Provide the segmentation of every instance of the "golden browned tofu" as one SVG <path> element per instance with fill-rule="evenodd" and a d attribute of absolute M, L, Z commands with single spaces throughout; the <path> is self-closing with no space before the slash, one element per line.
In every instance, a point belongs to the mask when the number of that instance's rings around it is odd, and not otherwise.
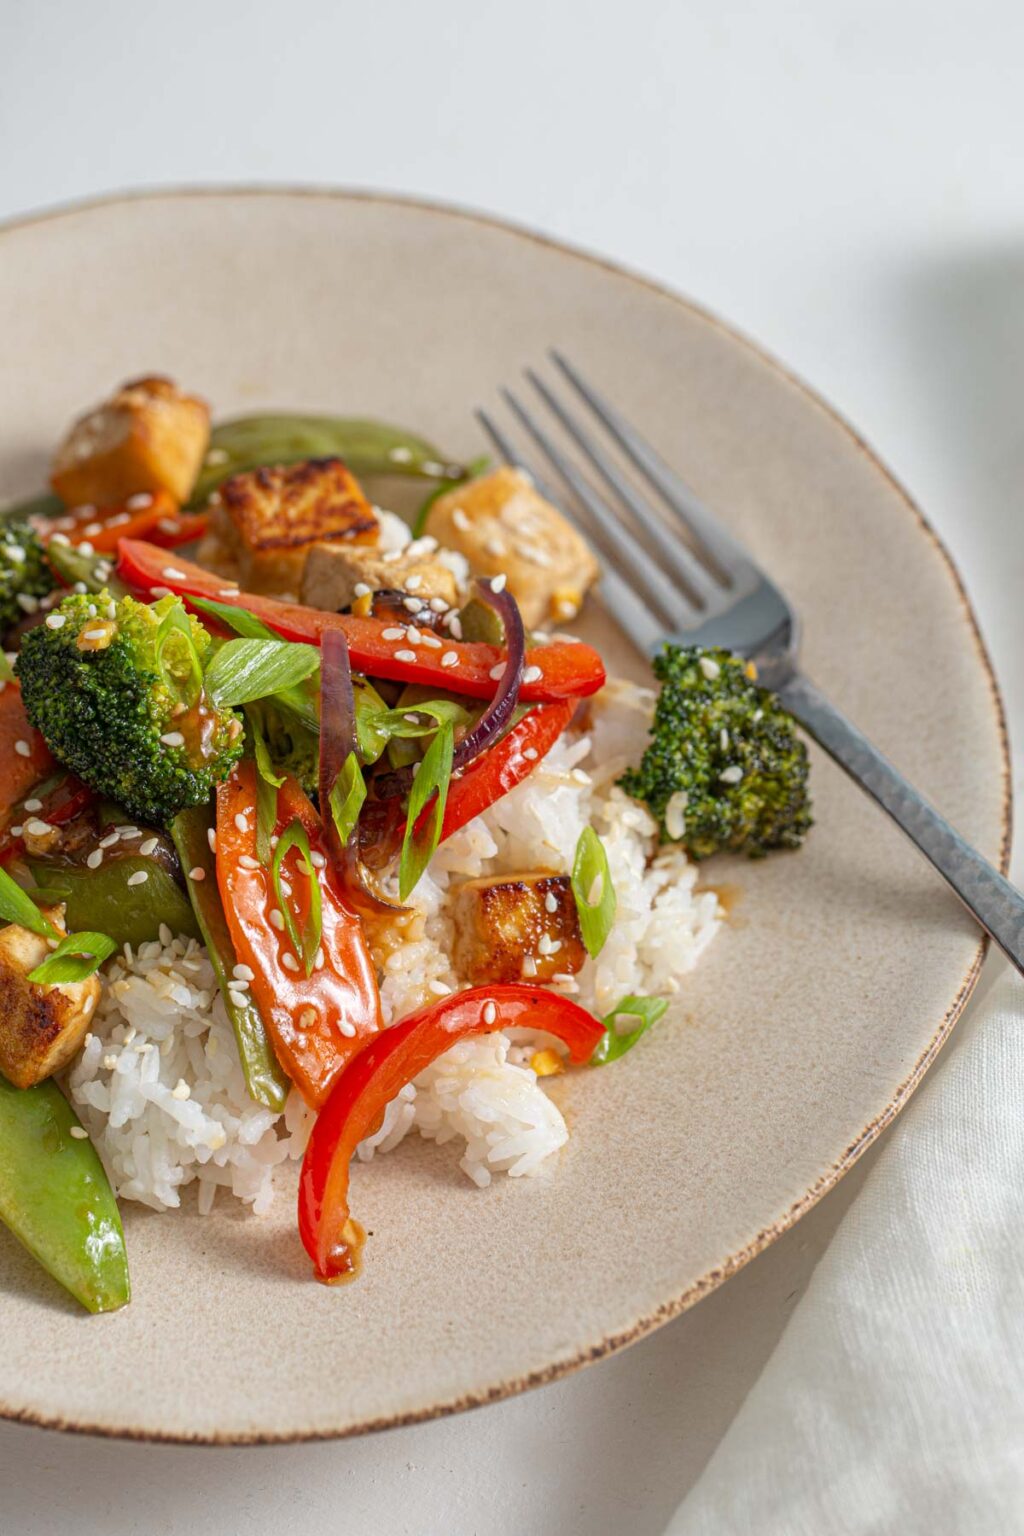
<path fill-rule="evenodd" d="M 416 540 L 401 552 L 382 551 L 377 547 L 347 546 L 336 544 L 316 544 L 308 555 L 301 587 L 301 601 L 306 605 L 335 612 L 341 611 L 369 593 L 384 590 L 404 591 L 424 600 L 437 597 L 450 606 L 457 602 L 457 584 L 451 569 L 433 556 L 433 541 L 424 549 L 422 540 Z"/>
<path fill-rule="evenodd" d="M 437 499 L 427 515 L 426 530 L 441 546 L 462 552 L 478 575 L 488 577 L 504 573 L 527 626 L 536 628 L 549 621 L 566 622 L 577 616 L 586 591 L 598 577 L 599 567 L 587 543 L 560 511 L 540 496 L 528 477 L 520 470 L 505 465 Z"/>
<path fill-rule="evenodd" d="M 549 980 L 556 975 L 576 974 L 586 959 L 570 877 L 544 873 L 523 873 L 470 880 L 458 888 L 453 907 L 454 925 L 453 963 L 459 973 L 475 984 Z"/>
<path fill-rule="evenodd" d="M 338 458 L 310 459 L 286 466 L 264 467 L 234 476 L 224 482 L 212 501 L 210 528 L 200 552 L 200 560 L 238 578 L 244 587 L 252 591 L 298 593 L 308 552 L 317 542 L 341 548 L 376 542 L 380 532 L 377 517 L 354 476 Z"/>
<path fill-rule="evenodd" d="M 62 1069 L 78 1051 L 100 994 L 100 981 L 95 974 L 80 982 L 57 985 L 32 984 L 27 975 L 51 953 L 46 940 L 15 923 L 0 929 L 0 1072 L 18 1088 L 28 1088 Z M 59 934 L 64 935 L 63 908 L 44 909 Z"/>
<path fill-rule="evenodd" d="M 179 504 L 189 499 L 205 455 L 210 436 L 210 412 L 205 402 L 180 390 L 170 379 L 156 376 L 128 382 L 107 402 L 77 420 L 57 451 L 50 480 L 54 490 L 67 506 L 123 504 L 136 493 L 165 491 Z"/>

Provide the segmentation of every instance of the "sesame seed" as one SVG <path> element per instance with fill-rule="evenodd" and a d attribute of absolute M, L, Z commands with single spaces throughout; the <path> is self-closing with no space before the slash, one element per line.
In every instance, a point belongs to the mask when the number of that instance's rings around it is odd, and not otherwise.
<path fill-rule="evenodd" d="M 95 553 L 94 546 L 87 540 L 81 540 L 77 546 L 80 553 L 91 556 Z"/>
<path fill-rule="evenodd" d="M 721 728 L 719 740 L 720 748 L 723 752 L 728 751 L 730 740 L 728 729 Z"/>
<path fill-rule="evenodd" d="M 751 718 L 753 723 L 758 723 L 763 717 L 763 709 L 758 709 L 753 714 Z"/>
<path fill-rule="evenodd" d="M 523 962 L 523 974 L 530 978 L 535 978 L 537 974 L 537 966 L 536 959 L 531 955 L 525 955 Z"/>
<path fill-rule="evenodd" d="M 38 598 L 26 593 L 18 593 L 16 601 L 25 613 L 34 613 L 38 610 L 39 604 Z"/>
<path fill-rule="evenodd" d="M 403 639 L 405 635 L 405 628 L 392 626 L 382 630 L 382 639 L 390 641 Z"/>
<path fill-rule="evenodd" d="M 37 798 L 31 798 L 24 801 L 24 811 L 33 813 L 42 809 L 42 801 Z"/>
<path fill-rule="evenodd" d="M 295 956 L 289 951 L 284 951 L 281 957 L 282 964 L 284 968 L 292 972 L 297 972 L 299 968 L 298 962 Z"/>
<path fill-rule="evenodd" d="M 341 1034 L 349 1038 L 355 1037 L 356 1031 L 355 1024 L 346 1019 L 340 1019 L 338 1022 L 338 1027 Z"/>
<path fill-rule="evenodd" d="M 14 748 L 15 752 L 19 755 L 26 758 L 31 756 L 31 748 L 27 740 L 21 739 L 15 740 Z"/>
<path fill-rule="evenodd" d="M 188 579 L 186 573 L 172 566 L 169 566 L 162 569 L 161 575 L 168 580 L 175 580 L 184 581 Z"/>
<path fill-rule="evenodd" d="M 232 973 L 235 978 L 246 983 L 252 982 L 255 978 L 255 973 L 246 965 L 239 963 L 234 966 Z"/>
<path fill-rule="evenodd" d="M 543 956 L 548 956 L 554 952 L 553 942 L 550 936 L 546 932 L 540 936 L 538 943 L 538 952 Z"/>
<path fill-rule="evenodd" d="M 516 547 L 516 553 L 523 559 L 543 569 L 551 566 L 551 558 L 545 551 L 534 545 L 519 543 Z"/>
<path fill-rule="evenodd" d="M 126 507 L 132 510 L 142 509 L 151 505 L 153 498 L 152 494 L 147 492 L 140 492 L 129 497 L 125 503 Z"/>
<path fill-rule="evenodd" d="M 450 986 L 439 979 L 435 978 L 429 982 L 429 989 L 435 996 L 442 996 L 450 994 L 452 990 Z"/>
<path fill-rule="evenodd" d="M 238 862 L 241 868 L 252 871 L 256 870 L 260 867 L 258 861 L 250 855 L 243 854 L 239 857 Z"/>
<path fill-rule="evenodd" d="M 449 650 L 444 653 L 441 658 L 441 666 L 448 668 L 458 665 L 459 658 L 456 652 Z"/>
<path fill-rule="evenodd" d="M 188 1100 L 191 1095 L 191 1090 L 184 1078 L 180 1078 L 170 1093 L 174 1099 L 181 1101 Z"/>
<path fill-rule="evenodd" d="M 102 530 L 103 525 L 99 522 L 91 522 L 85 526 L 83 530 L 85 534 L 91 537 L 98 535 Z"/>
<path fill-rule="evenodd" d="M 576 783 L 585 786 L 589 786 L 592 782 L 591 777 L 583 770 L 579 768 L 573 768 L 570 773 L 571 779 Z"/>
<path fill-rule="evenodd" d="M 189 879 L 197 883 L 203 881 L 206 877 L 206 871 L 200 866 L 195 866 L 189 872 Z"/>
<path fill-rule="evenodd" d="M 505 541 L 498 536 L 491 536 L 485 542 L 484 548 L 487 553 L 495 557 L 501 558 L 506 552 L 507 548 Z"/>
<path fill-rule="evenodd" d="M 491 579 L 490 584 L 491 590 L 496 593 L 503 591 L 507 582 L 507 578 L 506 574 L 502 573 Z"/>
<path fill-rule="evenodd" d="M 178 731 L 171 731 L 162 734 L 159 738 L 162 744 L 174 748 L 180 747 L 184 745 L 184 737 L 182 733 Z"/>
<path fill-rule="evenodd" d="M 31 836 L 40 837 L 44 836 L 53 829 L 50 824 L 36 817 L 32 817 L 25 824 L 24 830 L 28 832 Z"/>
<path fill-rule="evenodd" d="M 155 586 L 150 589 L 152 597 L 159 600 L 167 596 L 171 595 L 170 589 L 163 586 Z"/>
<path fill-rule="evenodd" d="M 394 563 L 401 559 L 404 553 L 403 549 L 396 549 L 385 552 L 381 557 L 381 562 L 389 564 Z"/>
<path fill-rule="evenodd" d="M 134 838 L 139 836 L 139 829 L 133 824 L 125 824 L 114 827 L 120 837 L 128 839 Z"/>
<path fill-rule="evenodd" d="M 283 931 L 285 926 L 284 918 L 278 909 L 271 909 L 269 913 L 269 921 L 274 928 L 279 931 Z"/>
<path fill-rule="evenodd" d="M 299 1029 L 304 1031 L 314 1027 L 318 1021 L 318 1016 L 316 1010 L 310 1006 L 306 1006 L 301 1011 L 297 1023 Z"/>
<path fill-rule="evenodd" d="M 99 841 L 99 849 L 105 849 L 113 846 L 120 841 L 120 832 L 115 830 L 108 834 Z"/>
<path fill-rule="evenodd" d="M 159 841 L 158 837 L 154 836 L 139 844 L 139 853 L 144 856 L 149 857 L 156 851 Z M 170 939 L 165 942 L 169 943 Z"/>
<path fill-rule="evenodd" d="M 570 973 L 553 973 L 551 978 L 552 982 L 564 986 L 568 989 L 574 991 L 578 991 L 579 989 L 574 976 Z"/>
<path fill-rule="evenodd" d="M 394 653 L 397 660 L 408 663 L 414 663 L 417 659 L 415 652 L 408 649 L 400 649 Z"/>
<path fill-rule="evenodd" d="M 404 552 L 406 556 L 415 558 L 424 555 L 428 555 L 434 552 L 438 547 L 437 539 L 429 535 L 424 535 L 412 541 L 405 547 Z"/>
<path fill-rule="evenodd" d="M 408 447 L 400 446 L 396 446 L 389 450 L 388 456 L 391 461 L 398 463 L 407 463 L 411 461 L 412 457 L 412 452 Z"/>
<path fill-rule="evenodd" d="M 110 638 L 108 631 L 101 629 L 90 629 L 82 632 L 81 639 L 88 642 L 95 642 L 107 640 Z"/>
<path fill-rule="evenodd" d="M 492 680 L 498 680 L 502 678 L 506 669 L 506 663 L 499 663 L 490 669 L 489 676 Z"/>
<path fill-rule="evenodd" d="M 66 616 L 60 614 L 52 613 L 47 616 L 45 622 L 46 626 L 54 630 L 60 630 L 66 623 Z"/>
<path fill-rule="evenodd" d="M 523 750 L 523 757 L 530 761 L 537 761 L 539 755 L 537 749 L 532 747 L 528 747 Z"/>
<path fill-rule="evenodd" d="M 496 1006 L 493 1001 L 488 1001 L 485 1005 L 483 1011 L 483 1019 L 485 1023 L 492 1024 L 496 1021 L 497 1015 Z"/>
<path fill-rule="evenodd" d="M 131 887 L 140 885 L 146 882 L 149 877 L 147 871 L 140 870 L 129 876 L 127 882 L 127 886 Z"/>
<path fill-rule="evenodd" d="M 435 596 L 429 599 L 429 607 L 434 613 L 441 614 L 446 613 L 450 606 L 443 598 Z"/>
<path fill-rule="evenodd" d="M 121 512 L 108 519 L 107 524 L 107 528 L 121 526 L 131 520 L 129 512 Z M 158 526 L 165 528 L 165 531 L 173 531 L 177 528 L 178 524 L 176 519 L 169 519 L 165 518 L 160 520 Z"/>
<path fill-rule="evenodd" d="M 51 535 L 49 543 L 62 547 L 66 547 L 70 545 L 70 541 L 65 533 L 56 532 Z"/>
<path fill-rule="evenodd" d="M 404 597 L 401 602 L 408 612 L 413 614 L 417 614 L 421 612 L 424 605 L 422 599 L 415 597 Z"/>
<path fill-rule="evenodd" d="M 314 969 L 322 969 L 325 964 L 325 957 L 323 948 L 319 947 L 314 958 Z"/>
<path fill-rule="evenodd" d="M 238 586 L 233 587 L 229 587 L 218 591 L 218 597 L 225 599 L 231 598 L 237 596 L 239 591 Z"/>
<path fill-rule="evenodd" d="M 319 869 L 323 869 L 326 865 L 326 859 L 323 853 L 315 849 L 311 851 L 310 860 L 314 868 Z"/>
<path fill-rule="evenodd" d="M 217 848 L 217 841 L 215 829 L 209 828 L 207 831 L 207 839 L 210 850 L 215 853 Z"/>
<path fill-rule="evenodd" d="M 723 771 L 719 776 L 721 782 L 728 784 L 734 784 L 740 782 L 743 776 L 743 769 L 738 765 L 732 765 Z"/>
<path fill-rule="evenodd" d="M 446 622 L 452 638 L 458 641 L 462 639 L 463 635 L 461 621 L 457 613 L 452 612 L 448 616 Z"/>
<path fill-rule="evenodd" d="M 442 649 L 443 641 L 430 631 L 423 632 L 421 643 L 425 646 L 432 649 Z"/>
<path fill-rule="evenodd" d="M 88 1139 L 88 1133 L 84 1128 L 78 1125 L 74 1125 L 69 1128 L 69 1133 L 72 1138 L 78 1140 Z"/>
<path fill-rule="evenodd" d="M 522 679 L 524 683 L 533 683 L 539 681 L 543 675 L 542 669 L 536 665 L 532 665 L 525 668 Z"/>
<path fill-rule="evenodd" d="M 418 628 L 411 624 L 406 627 L 405 636 L 411 645 L 417 645 L 422 643 L 422 635 Z"/>
<path fill-rule="evenodd" d="M 421 588 L 423 580 L 422 575 L 418 574 L 411 574 L 406 579 L 405 585 L 407 590 L 414 593 Z"/>
<path fill-rule="evenodd" d="M 248 831 L 248 823 L 244 814 L 240 812 L 235 814 L 234 819 L 234 825 L 239 832 L 244 833 Z"/>
<path fill-rule="evenodd" d="M 699 661 L 700 670 L 705 678 L 710 681 L 716 679 L 720 674 L 721 669 L 719 663 L 709 657 L 701 657 Z"/>
<path fill-rule="evenodd" d="M 454 526 L 461 531 L 469 531 L 471 524 L 470 519 L 462 507 L 456 507 L 452 512 L 452 521 Z"/>
<path fill-rule="evenodd" d="M 20 838 L 24 830 L 21 825 L 15 825 L 10 828 L 11 835 L 16 838 Z"/>
<path fill-rule="evenodd" d="M 356 582 L 354 588 L 354 595 L 357 597 L 363 597 L 371 595 L 372 589 L 366 582 Z"/>
<path fill-rule="evenodd" d="M 545 896 L 544 906 L 547 912 L 553 914 L 558 911 L 558 902 L 553 892 L 549 891 Z"/>

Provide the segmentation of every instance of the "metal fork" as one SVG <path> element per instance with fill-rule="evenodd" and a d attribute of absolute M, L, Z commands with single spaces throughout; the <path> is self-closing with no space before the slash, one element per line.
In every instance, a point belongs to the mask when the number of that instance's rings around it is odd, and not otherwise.
<path fill-rule="evenodd" d="M 632 425 L 589 384 L 563 355 L 554 350 L 550 356 L 569 388 L 569 398 L 584 405 L 574 409 L 532 369 L 525 374 L 545 410 L 540 414 L 507 389 L 501 392 L 512 414 L 571 495 L 558 498 L 487 411 L 477 410 L 477 417 L 502 459 L 529 472 L 541 493 L 564 511 L 604 556 L 601 591 L 611 611 L 640 650 L 653 654 L 668 638 L 689 645 L 727 648 L 755 661 L 761 682 L 779 693 L 786 707 L 833 759 L 895 820 L 1016 967 L 1024 973 L 1024 897 L 959 834 L 800 670 L 798 663 L 800 621 L 786 597 Z M 551 413 L 609 493 L 599 495 L 590 479 L 554 440 L 540 419 Z M 610 438 L 671 515 L 667 519 L 650 504 L 605 445 Z M 629 528 L 623 514 L 630 514 L 643 537 Z"/>

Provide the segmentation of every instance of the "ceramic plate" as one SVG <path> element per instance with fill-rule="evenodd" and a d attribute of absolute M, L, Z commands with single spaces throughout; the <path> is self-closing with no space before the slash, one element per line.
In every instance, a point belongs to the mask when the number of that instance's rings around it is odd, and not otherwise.
<path fill-rule="evenodd" d="M 354 1209 L 372 1233 L 359 1283 L 335 1289 L 316 1285 L 296 1236 L 290 1189 L 266 1221 L 224 1207 L 208 1218 L 125 1211 L 135 1299 L 120 1315 L 87 1318 L 0 1232 L 0 1412 L 26 1421 L 135 1436 L 233 1442 L 337 1435 L 413 1420 L 513 1393 L 626 1345 L 698 1300 L 798 1218 L 839 1177 L 907 1098 L 960 1012 L 982 959 L 978 932 L 898 833 L 836 769 L 816 755 L 812 774 L 818 823 L 802 853 L 706 872 L 736 888 L 731 920 L 687 986 L 676 1014 L 612 1070 L 577 1074 L 558 1087 L 573 1133 L 554 1177 L 473 1188 L 456 1168 L 457 1153 L 415 1139 L 354 1175 Z M 55 437 L 71 416 L 125 377 L 160 369 L 209 397 L 220 415 L 274 406 L 379 415 L 413 426 L 465 458 L 483 448 L 471 410 L 557 343 L 629 413 L 792 594 L 805 619 L 807 670 L 977 846 L 999 861 L 1007 828 L 1006 754 L 998 696 L 966 599 L 947 556 L 903 491 L 847 426 L 779 366 L 708 315 L 646 281 L 527 233 L 459 212 L 360 195 L 241 191 L 158 195 L 88 206 L 17 224 L 0 234 L 0 492 L 13 495 L 39 486 Z"/>

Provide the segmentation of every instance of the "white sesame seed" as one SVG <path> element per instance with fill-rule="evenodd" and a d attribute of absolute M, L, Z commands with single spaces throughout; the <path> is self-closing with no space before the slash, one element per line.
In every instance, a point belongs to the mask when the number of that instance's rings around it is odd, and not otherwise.
<path fill-rule="evenodd" d="M 525 668 L 523 674 L 522 682 L 531 684 L 540 680 L 543 675 L 542 669 L 536 665 L 532 665 Z"/>
<path fill-rule="evenodd" d="M 24 811 L 33 813 L 42 809 L 42 801 L 34 797 L 24 801 Z"/>
<path fill-rule="evenodd" d="M 120 841 L 121 833 L 115 830 L 108 834 L 99 841 L 99 849 L 105 849 L 113 846 Z"/>
<path fill-rule="evenodd" d="M 152 504 L 153 498 L 152 494 L 147 492 L 142 492 L 131 495 L 127 500 L 125 504 L 128 509 L 135 510 L 145 508 Z"/>
<path fill-rule="evenodd" d="M 60 547 L 65 547 L 70 546 L 70 541 L 65 533 L 56 532 L 51 535 L 49 542 Z"/>
<path fill-rule="evenodd" d="M 537 974 L 537 966 L 536 959 L 531 955 L 525 955 L 523 962 L 523 974 L 529 978 L 535 978 Z"/>
<path fill-rule="evenodd" d="M 149 877 L 147 871 L 140 870 L 130 875 L 126 883 L 130 887 L 141 885 L 147 881 Z"/>
<path fill-rule="evenodd" d="M 184 581 L 188 579 L 186 573 L 172 566 L 163 567 L 161 574 L 166 580 L 175 580 Z"/>
<path fill-rule="evenodd" d="M 740 782 L 743 776 L 743 769 L 738 765 L 732 765 L 723 771 L 719 776 L 721 782 L 728 784 L 734 784 Z"/>
<path fill-rule="evenodd" d="M 552 939 L 547 933 L 543 933 L 540 937 L 538 943 L 538 952 L 543 956 L 548 956 L 554 952 Z"/>
<path fill-rule="evenodd" d="M 450 994 L 452 989 L 449 985 L 437 978 L 433 978 L 429 983 L 429 989 L 435 996 L 442 996 Z"/>
<path fill-rule="evenodd" d="M 236 979 L 247 982 L 252 982 L 255 978 L 255 974 L 251 968 L 244 964 L 238 962 L 233 968 L 232 974 Z"/>
<path fill-rule="evenodd" d="M 422 599 L 414 597 L 404 597 L 401 602 L 408 612 L 414 614 L 418 614 L 422 609 L 424 605 Z"/>
<path fill-rule="evenodd" d="M 405 631 L 402 627 L 391 626 L 381 631 L 381 638 L 387 641 L 404 639 Z"/>
<path fill-rule="evenodd" d="M 141 843 L 139 847 L 139 853 L 144 856 L 150 857 L 156 850 L 160 841 L 155 835 Z M 167 939 L 166 943 L 170 943 L 171 939 Z"/>
<path fill-rule="evenodd" d="M 58 630 L 64 627 L 66 623 L 66 616 L 61 614 L 50 613 L 45 620 L 45 625 L 53 630 Z"/>
<path fill-rule="evenodd" d="M 178 731 L 171 731 L 162 734 L 159 738 L 162 744 L 174 748 L 180 747 L 184 745 L 184 737 L 182 733 Z"/>
<path fill-rule="evenodd" d="M 723 752 L 728 750 L 730 739 L 728 729 L 721 728 L 719 740 L 720 748 Z"/>
<path fill-rule="evenodd" d="M 270 910 L 269 915 L 269 921 L 274 928 L 279 931 L 283 931 L 285 926 L 284 918 L 279 910 L 275 908 Z"/>
<path fill-rule="evenodd" d="M 87 540 L 81 540 L 77 546 L 80 553 L 91 556 L 95 553 L 94 545 Z"/>
<path fill-rule="evenodd" d="M 423 579 L 421 574 L 414 574 L 408 576 L 405 582 L 405 586 L 408 591 L 414 593 L 418 591 L 422 586 Z"/>
<path fill-rule="evenodd" d="M 325 964 L 325 956 L 323 948 L 319 947 L 314 958 L 314 969 L 318 970 L 323 968 Z"/>
<path fill-rule="evenodd" d="M 252 871 L 256 870 L 260 867 L 258 861 L 250 855 L 243 854 L 239 856 L 238 863 L 244 869 Z"/>
<path fill-rule="evenodd" d="M 394 653 L 396 659 L 402 662 L 409 663 L 414 663 L 417 659 L 415 652 L 408 649 L 400 649 Z"/>
<path fill-rule="evenodd" d="M 323 853 L 315 849 L 311 851 L 310 860 L 314 868 L 319 869 L 323 869 L 326 865 L 326 859 Z"/>
<path fill-rule="evenodd" d="M 78 1125 L 74 1125 L 69 1128 L 69 1133 L 72 1138 L 78 1140 L 88 1139 L 88 1133 L 84 1128 Z"/>
<path fill-rule="evenodd" d="M 484 1022 L 490 1025 L 496 1021 L 497 1015 L 496 1006 L 493 1001 L 488 1001 L 485 1005 L 483 1011 L 483 1018 Z"/>
<path fill-rule="evenodd" d="M 409 448 L 402 446 L 396 446 L 389 450 L 388 456 L 391 461 L 398 463 L 407 463 L 411 461 L 412 457 L 412 453 Z"/>
<path fill-rule="evenodd" d="M 422 636 L 420 630 L 411 624 L 406 627 L 405 636 L 411 645 L 418 645 L 422 643 Z"/>
<path fill-rule="evenodd" d="M 128 839 L 134 838 L 139 836 L 139 828 L 133 824 L 124 824 L 114 827 L 120 837 Z"/>
<path fill-rule="evenodd" d="M 282 964 L 284 968 L 292 972 L 297 972 L 299 968 L 298 962 L 295 956 L 289 951 L 284 951 L 281 957 Z"/>
<path fill-rule="evenodd" d="M 580 768 L 573 768 L 570 773 L 570 778 L 576 783 L 584 786 L 588 786 L 592 783 L 592 779 L 585 771 Z"/>
<path fill-rule="evenodd" d="M 440 649 L 443 645 L 443 641 L 430 631 L 425 631 L 422 636 L 421 643 L 425 646 L 432 649 Z"/>
<path fill-rule="evenodd" d="M 235 586 L 219 590 L 217 596 L 223 599 L 231 598 L 237 596 L 239 592 L 239 588 Z"/>
<path fill-rule="evenodd" d="M 150 594 L 153 598 L 158 600 L 171 595 L 171 590 L 164 586 L 155 586 L 150 589 Z"/>
<path fill-rule="evenodd" d="M 364 582 L 356 582 L 354 588 L 354 595 L 357 597 L 363 597 L 371 595 L 372 591 L 371 586 Z"/>
<path fill-rule="evenodd" d="M 36 597 L 26 593 L 18 593 L 16 601 L 25 613 L 35 613 L 38 609 L 39 605 L 39 601 Z"/>
<path fill-rule="evenodd" d="M 448 668 L 458 666 L 459 658 L 456 652 L 450 650 L 443 653 L 441 660 L 441 666 Z"/>
<path fill-rule="evenodd" d="M 340 1019 L 338 1022 L 338 1027 L 341 1034 L 346 1037 L 351 1038 L 355 1036 L 356 1032 L 355 1025 L 350 1021 L 346 1019 Z"/>
<path fill-rule="evenodd" d="M 547 912 L 553 914 L 558 910 L 558 902 L 553 892 L 549 891 L 545 896 L 544 904 Z"/>
<path fill-rule="evenodd" d="M 210 850 L 215 853 L 217 846 L 216 830 L 212 827 L 207 830 L 207 839 Z"/>
<path fill-rule="evenodd" d="M 388 564 L 395 563 L 403 557 L 404 551 L 401 549 L 396 549 L 385 552 L 381 557 L 381 562 Z"/>
<path fill-rule="evenodd" d="M 552 982 L 564 986 L 568 990 L 575 992 L 579 990 L 575 977 L 570 973 L 553 973 L 551 978 Z"/>
<path fill-rule="evenodd" d="M 708 681 L 716 679 L 720 674 L 721 669 L 719 663 L 709 657 L 701 657 L 699 661 L 700 670 Z"/>
<path fill-rule="evenodd" d="M 108 639 L 108 632 L 102 629 L 90 629 L 82 632 L 82 639 L 89 642 L 102 641 Z"/>
<path fill-rule="evenodd" d="M 16 838 L 20 838 L 24 830 L 22 825 L 15 825 L 10 828 L 11 835 Z"/>
<path fill-rule="evenodd" d="M 453 639 L 460 641 L 463 637 L 461 621 L 457 613 L 451 612 L 447 617 L 447 626 Z"/>
<path fill-rule="evenodd" d="M 416 539 L 412 540 L 404 549 L 405 556 L 415 558 L 420 556 L 432 554 L 438 547 L 437 539 L 429 535 L 424 535 Z"/>
<path fill-rule="evenodd" d="M 505 541 L 499 536 L 494 535 L 488 538 L 485 542 L 484 548 L 487 553 L 495 557 L 499 558 L 506 554 L 507 548 Z"/>
<path fill-rule="evenodd" d="M 306 1031 L 315 1026 L 318 1020 L 318 1016 L 316 1011 L 312 1006 L 307 1006 L 301 1010 L 297 1023 L 297 1027 L 302 1031 Z"/>
<path fill-rule="evenodd" d="M 91 522 L 84 527 L 83 531 L 88 537 L 93 537 L 99 534 L 102 530 L 103 525 L 99 522 Z"/>
<path fill-rule="evenodd" d="M 534 545 L 519 543 L 516 547 L 516 553 L 523 559 L 541 568 L 551 567 L 551 557 L 542 549 Z"/>
<path fill-rule="evenodd" d="M 234 825 L 239 832 L 244 833 L 248 831 L 248 824 L 247 819 L 243 813 L 239 812 L 234 815 Z"/>
<path fill-rule="evenodd" d="M 27 757 L 31 756 L 31 748 L 28 742 L 23 739 L 15 740 L 14 749 L 17 754 L 23 757 Z"/>
<path fill-rule="evenodd" d="M 450 606 L 443 598 L 435 596 L 429 599 L 429 607 L 434 613 L 441 614 L 446 613 Z"/>
<path fill-rule="evenodd" d="M 452 512 L 452 522 L 455 527 L 461 531 L 469 531 L 471 524 L 470 519 L 462 507 L 456 507 Z"/>
<path fill-rule="evenodd" d="M 44 836 L 52 830 L 50 824 L 36 817 L 32 817 L 25 823 L 24 830 L 33 836 L 38 837 Z"/>
<path fill-rule="evenodd" d="M 206 877 L 206 871 L 200 866 L 195 866 L 189 872 L 189 879 L 197 883 L 203 881 Z"/>
<path fill-rule="evenodd" d="M 498 680 L 503 677 L 506 667 L 506 663 L 499 663 L 490 669 L 489 676 L 492 680 Z"/>
<path fill-rule="evenodd" d="M 763 717 L 763 709 L 757 709 L 751 717 L 752 723 L 758 723 Z"/>
<path fill-rule="evenodd" d="M 499 593 L 504 590 L 507 582 L 507 578 L 506 574 L 502 573 L 491 579 L 490 584 L 491 590 L 495 593 Z"/>
<path fill-rule="evenodd" d="M 530 761 L 537 761 L 539 755 L 537 749 L 532 747 L 528 747 L 524 749 L 522 754 L 524 758 Z"/>

